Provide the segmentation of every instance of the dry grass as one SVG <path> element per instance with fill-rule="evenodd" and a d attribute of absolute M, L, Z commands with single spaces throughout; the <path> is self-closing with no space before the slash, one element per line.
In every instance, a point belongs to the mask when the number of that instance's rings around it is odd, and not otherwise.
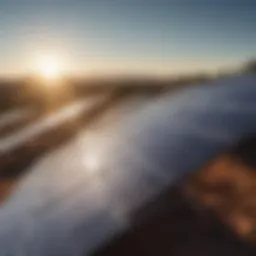
<path fill-rule="evenodd" d="M 14 185 L 16 182 L 15 180 L 11 179 L 3 179 L 5 180 L 0 180 L 0 203 L 2 203 L 10 194 Z"/>
<path fill-rule="evenodd" d="M 185 190 L 187 195 L 201 205 L 211 210 L 227 225 L 239 236 L 246 240 L 256 244 L 256 171 L 251 167 L 247 166 L 233 157 L 228 155 L 226 155 L 218 158 L 212 162 L 205 168 L 193 177 L 185 186 Z"/>

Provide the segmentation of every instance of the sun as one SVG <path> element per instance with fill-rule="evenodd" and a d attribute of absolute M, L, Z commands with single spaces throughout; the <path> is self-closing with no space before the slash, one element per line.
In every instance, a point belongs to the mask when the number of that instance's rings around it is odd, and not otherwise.
<path fill-rule="evenodd" d="M 63 68 L 60 61 L 55 57 L 54 56 L 46 55 L 42 55 L 44 56 L 40 56 L 37 60 L 36 71 L 40 77 L 41 77 L 48 80 L 54 80 L 60 78 L 63 74 Z"/>

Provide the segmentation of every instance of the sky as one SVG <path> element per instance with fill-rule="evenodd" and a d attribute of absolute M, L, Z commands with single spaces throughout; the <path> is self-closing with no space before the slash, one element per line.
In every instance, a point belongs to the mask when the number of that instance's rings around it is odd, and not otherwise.
<path fill-rule="evenodd" d="M 54 56 L 62 63 L 66 73 L 77 75 L 84 75 L 95 72 L 101 73 L 154 74 L 161 75 L 220 70 L 243 62 L 256 56 L 256 2 L 252 0 L 214 0 L 201 0 L 195 1 L 189 0 L 52 0 L 0 0 L 0 75 L 23 75 L 31 73 L 38 57 L 45 54 Z"/>

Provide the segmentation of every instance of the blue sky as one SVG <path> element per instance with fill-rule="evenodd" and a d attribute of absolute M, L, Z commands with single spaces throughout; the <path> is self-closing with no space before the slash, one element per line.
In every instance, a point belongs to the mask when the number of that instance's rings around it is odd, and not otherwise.
<path fill-rule="evenodd" d="M 189 72 L 218 69 L 250 59 L 256 55 L 256 34 L 255 30 L 256 18 L 256 3 L 247 0 L 235 1 L 220 0 L 210 1 L 203 1 L 183 0 L 178 1 L 166 0 L 90 0 L 14 0 L 0 1 L 0 74 L 25 74 L 29 72 L 32 64 L 38 53 L 52 53 L 59 57 L 66 65 L 67 73 L 82 74 L 99 70 L 103 72 L 150 73 L 154 72 L 158 74 Z"/>

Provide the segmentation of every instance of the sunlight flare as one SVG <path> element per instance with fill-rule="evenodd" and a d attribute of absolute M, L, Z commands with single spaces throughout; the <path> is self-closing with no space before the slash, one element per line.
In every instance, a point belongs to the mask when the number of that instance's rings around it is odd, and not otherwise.
<path fill-rule="evenodd" d="M 59 59 L 54 56 L 48 55 L 43 55 L 38 58 L 36 64 L 36 71 L 38 75 L 44 79 L 49 80 L 53 80 L 58 79 L 62 76 L 64 71 L 63 69 L 63 65 Z"/>

